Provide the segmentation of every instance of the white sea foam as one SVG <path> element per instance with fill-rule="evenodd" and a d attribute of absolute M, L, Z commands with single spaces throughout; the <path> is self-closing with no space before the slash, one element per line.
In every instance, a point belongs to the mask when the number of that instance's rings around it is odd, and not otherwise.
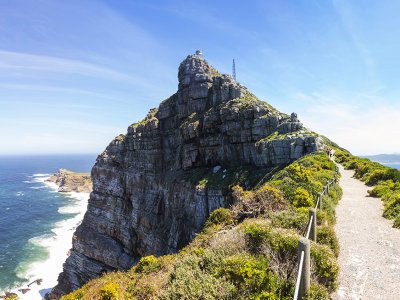
<path fill-rule="evenodd" d="M 31 189 L 35 189 L 35 190 L 47 188 L 44 186 L 34 186 L 32 187 L 28 187 Z"/>
<path fill-rule="evenodd" d="M 49 254 L 46 260 L 32 263 L 25 268 L 19 268 L 25 270 L 16 275 L 19 277 L 25 279 L 29 282 L 39 279 L 43 280 L 40 286 L 35 283 L 30 286 L 30 291 L 23 295 L 18 289 L 27 288 L 27 285 L 22 286 L 14 289 L 13 292 L 18 294 L 20 300 L 31 300 L 42 299 L 46 293 L 50 292 L 53 287 L 57 284 L 57 280 L 59 273 L 61 273 L 63 264 L 72 245 L 72 237 L 76 227 L 82 221 L 87 205 L 89 193 L 73 193 L 65 193 L 69 199 L 69 205 L 59 208 L 59 213 L 64 214 L 74 214 L 76 215 L 56 223 L 55 224 L 51 234 L 42 235 L 28 240 L 32 244 L 46 248 Z M 45 177 L 42 182 L 48 187 L 55 191 L 58 190 L 58 186 L 50 182 L 44 182 L 44 179 L 48 178 L 48 174 L 33 174 L 37 178 Z"/>
<path fill-rule="evenodd" d="M 34 177 L 44 177 L 49 178 L 47 177 L 51 176 L 51 174 L 45 173 L 39 173 L 31 175 Z"/>

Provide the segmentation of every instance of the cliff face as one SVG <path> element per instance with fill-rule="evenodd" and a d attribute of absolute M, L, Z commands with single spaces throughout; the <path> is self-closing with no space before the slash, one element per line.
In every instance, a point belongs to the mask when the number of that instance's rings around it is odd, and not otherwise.
<path fill-rule="evenodd" d="M 202 227 L 209 214 L 218 207 L 225 207 L 231 204 L 229 184 L 238 183 L 249 188 L 276 166 L 288 164 L 296 159 L 321 147 L 320 140 L 303 127 L 294 113 L 290 117 L 279 112 L 266 103 L 259 100 L 244 87 L 226 75 L 221 75 L 199 55 L 190 55 L 180 64 L 178 75 L 179 82 L 178 91 L 159 105 L 158 109 L 152 109 L 144 120 L 130 126 L 126 135 L 121 135 L 112 141 L 103 153 L 99 155 L 92 171 L 93 189 L 90 198 L 87 212 L 82 223 L 75 232 L 72 250 L 59 277 L 59 283 L 52 293 L 53 298 L 76 289 L 89 280 L 105 272 L 130 268 L 142 256 L 152 254 L 159 255 L 176 251 L 189 242 Z"/>
<path fill-rule="evenodd" d="M 89 173 L 76 173 L 65 169 L 61 169 L 57 172 L 48 179 L 46 181 L 55 183 L 59 186 L 58 191 L 61 192 L 79 192 L 90 193 L 92 190 L 92 184 L 91 177 Z"/>

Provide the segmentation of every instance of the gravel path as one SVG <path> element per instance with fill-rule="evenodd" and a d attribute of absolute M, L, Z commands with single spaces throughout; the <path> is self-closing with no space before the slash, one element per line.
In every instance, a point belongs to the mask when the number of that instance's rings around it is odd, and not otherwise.
<path fill-rule="evenodd" d="M 340 183 L 343 190 L 343 197 L 336 209 L 337 223 L 335 228 L 339 241 L 341 250 L 339 257 L 340 272 L 339 279 L 339 288 L 333 299 L 396 299 L 400 299 L 400 230 L 392 227 L 392 222 L 382 217 L 383 205 L 381 200 L 367 196 L 368 187 L 358 180 L 352 177 L 355 172 L 346 170 L 339 166 L 342 177 Z"/>

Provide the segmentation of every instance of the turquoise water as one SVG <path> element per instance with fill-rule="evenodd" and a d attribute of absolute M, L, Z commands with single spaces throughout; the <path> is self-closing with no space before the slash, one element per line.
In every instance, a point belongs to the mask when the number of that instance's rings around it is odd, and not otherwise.
<path fill-rule="evenodd" d="M 0 156 L 0 287 L 0 291 L 19 286 L 29 280 L 26 274 L 33 264 L 47 259 L 49 255 L 46 245 L 46 240 L 54 238 L 56 225 L 69 219 L 78 213 L 73 210 L 68 211 L 68 205 L 72 205 L 71 198 L 57 192 L 44 183 L 44 179 L 62 167 L 79 172 L 89 172 L 96 159 L 96 155 L 64 155 L 62 156 Z M 68 244 L 72 241 L 64 241 Z"/>

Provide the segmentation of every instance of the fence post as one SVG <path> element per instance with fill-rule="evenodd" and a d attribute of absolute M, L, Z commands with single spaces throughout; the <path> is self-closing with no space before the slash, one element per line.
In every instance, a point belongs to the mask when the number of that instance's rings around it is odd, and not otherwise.
<path fill-rule="evenodd" d="M 316 216 L 316 210 L 313 208 L 309 208 L 309 219 L 310 221 L 312 216 L 313 217 L 312 219 L 311 228 L 310 232 L 309 239 L 314 241 L 315 243 L 316 241 L 316 225 L 317 221 Z"/>
<path fill-rule="evenodd" d="M 301 277 L 299 289 L 298 299 L 301 299 L 306 296 L 307 293 L 310 287 L 310 245 L 309 241 L 305 238 L 301 238 L 298 242 L 298 251 L 297 255 L 298 259 L 298 266 L 300 271 L 300 260 L 302 251 L 304 251 L 304 257 Z"/>

